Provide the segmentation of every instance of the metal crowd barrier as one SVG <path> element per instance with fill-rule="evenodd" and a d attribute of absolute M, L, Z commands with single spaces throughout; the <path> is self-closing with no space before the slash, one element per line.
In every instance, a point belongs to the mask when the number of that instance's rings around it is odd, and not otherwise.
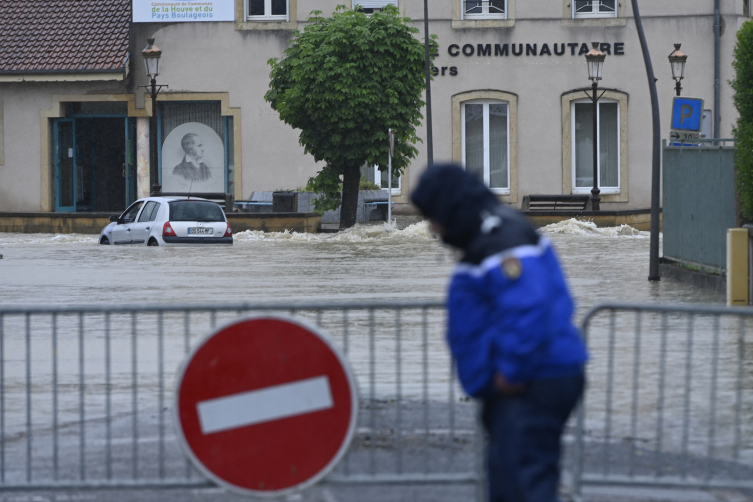
<path fill-rule="evenodd" d="M 252 304 L 100 307 L 0 308 L 0 490 L 54 488 L 211 486 L 185 459 L 174 434 L 171 409 L 177 368 L 194 343 L 219 326 L 245 315 L 268 312 L 287 313 L 307 319 L 330 333 L 349 359 L 358 382 L 360 397 L 359 427 L 349 452 L 325 483 L 466 483 L 475 485 L 478 500 L 484 495 L 483 447 L 476 420 L 477 408 L 460 390 L 444 341 L 445 313 L 442 303 L 430 302 L 358 304 Z M 590 310 L 582 324 L 591 354 L 586 397 L 567 431 L 564 464 L 576 498 L 585 485 L 753 489 L 753 310 L 692 306 L 603 305 Z"/>
<path fill-rule="evenodd" d="M 287 313 L 304 318 L 328 331 L 347 356 L 359 383 L 360 407 L 358 430 L 348 454 L 324 482 L 336 483 L 475 483 L 478 495 L 483 491 L 476 407 L 459 389 L 443 336 L 446 315 L 442 304 L 436 302 L 404 303 L 255 305 L 251 304 L 152 306 L 0 308 L 0 489 L 112 487 L 179 487 L 211 485 L 185 460 L 172 427 L 172 410 L 175 379 L 179 365 L 194 343 L 218 327 L 241 316 L 266 312 Z"/>
<path fill-rule="evenodd" d="M 572 466 L 574 493 L 580 494 L 584 485 L 612 485 L 681 488 L 753 489 L 753 320 L 753 309 L 699 306 L 599 305 L 584 317 L 583 328 L 591 354 L 588 370 L 588 390 L 578 414 Z"/>

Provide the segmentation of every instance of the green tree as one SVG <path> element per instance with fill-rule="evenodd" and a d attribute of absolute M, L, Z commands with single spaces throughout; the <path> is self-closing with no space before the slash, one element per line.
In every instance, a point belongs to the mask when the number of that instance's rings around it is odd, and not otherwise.
<path fill-rule="evenodd" d="M 753 23 L 745 21 L 737 34 L 737 42 L 734 52 L 734 59 L 733 66 L 736 72 L 735 79 L 730 82 L 734 90 L 734 103 L 739 115 L 737 123 L 733 130 L 736 147 L 735 161 L 736 173 L 736 181 L 742 213 L 745 219 L 753 221 Z"/>
<path fill-rule="evenodd" d="M 414 36 L 418 31 L 408 18 L 400 18 L 397 7 L 389 6 L 369 16 L 358 10 L 351 10 L 339 5 L 332 17 L 321 17 L 321 11 L 314 11 L 303 31 L 295 31 L 289 47 L 281 59 L 270 59 L 270 89 L 264 97 L 284 122 L 301 131 L 298 142 L 317 160 L 325 162 L 325 166 L 310 182 L 314 189 L 324 194 L 314 204 L 319 212 L 341 206 L 340 229 L 355 225 L 360 169 L 364 164 L 386 166 L 388 159 L 388 128 L 395 129 L 395 154 L 393 158 L 393 169 L 400 173 L 416 155 L 416 129 L 420 124 L 423 92 L 425 87 L 423 43 Z"/>

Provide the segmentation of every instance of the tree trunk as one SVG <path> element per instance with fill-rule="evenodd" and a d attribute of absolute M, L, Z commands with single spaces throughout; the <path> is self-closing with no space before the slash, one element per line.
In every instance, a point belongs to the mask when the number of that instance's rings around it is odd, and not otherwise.
<path fill-rule="evenodd" d="M 340 229 L 344 229 L 352 227 L 356 223 L 357 213 L 358 197 L 360 178 L 360 171 L 359 166 L 351 167 L 344 169 L 343 180 L 343 185 L 342 202 L 340 216 Z"/>

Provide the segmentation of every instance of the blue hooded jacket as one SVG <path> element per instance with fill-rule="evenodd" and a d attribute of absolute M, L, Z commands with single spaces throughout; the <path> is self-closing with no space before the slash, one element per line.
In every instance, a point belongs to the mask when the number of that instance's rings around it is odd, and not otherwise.
<path fill-rule="evenodd" d="M 540 234 L 517 212 L 500 204 L 494 194 L 476 178 L 456 165 L 431 166 L 422 176 L 410 199 L 424 214 L 442 226 L 444 242 L 465 251 L 451 281 L 447 305 L 449 318 L 447 338 L 457 365 L 460 381 L 470 395 L 478 397 L 494 393 L 493 376 L 499 371 L 509 383 L 525 383 L 535 380 L 568 376 L 582 372 L 587 356 L 585 346 L 576 327 L 572 323 L 574 305 L 554 251 L 548 239 Z"/>

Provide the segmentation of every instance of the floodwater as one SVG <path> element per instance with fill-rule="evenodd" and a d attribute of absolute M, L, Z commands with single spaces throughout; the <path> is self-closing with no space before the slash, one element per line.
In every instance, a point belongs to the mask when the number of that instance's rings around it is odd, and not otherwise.
<path fill-rule="evenodd" d="M 250 231 L 237 233 L 233 247 L 148 248 L 98 246 L 96 235 L 0 234 L 0 305 L 62 305 L 169 303 L 273 302 L 401 300 L 440 300 L 444 298 L 456 255 L 431 235 L 425 223 L 419 223 L 396 231 L 383 225 L 361 226 L 336 234 L 265 233 Z M 649 234 L 629 227 L 598 228 L 592 223 L 569 220 L 541 229 L 551 238 L 561 258 L 580 312 L 598 303 L 608 301 L 680 304 L 697 303 L 723 303 L 723 296 L 667 280 L 653 284 L 648 281 Z"/>
<path fill-rule="evenodd" d="M 335 234 L 239 232 L 232 247 L 150 248 L 99 246 L 95 235 L 0 234 L 0 306 L 267 303 L 400 301 L 405 300 L 443 300 L 457 255 L 433 237 L 424 221 L 401 230 L 385 225 L 360 226 Z M 720 347 L 710 351 L 711 331 L 700 325 L 691 365 L 682 358 L 688 343 L 669 340 L 670 365 L 663 368 L 655 356 L 662 351 L 656 328 L 647 327 L 642 348 L 634 350 L 632 321 L 621 322 L 613 373 L 614 391 L 609 405 L 600 400 L 608 388 L 605 367 L 610 348 L 608 338 L 592 339 L 592 363 L 587 422 L 596 441 L 632 436 L 635 441 L 667 435 L 667 442 L 678 443 L 668 426 L 682 432 L 686 425 L 693 437 L 716 426 L 715 445 L 738 449 L 742 457 L 753 461 L 753 431 L 750 426 L 732 431 L 734 423 L 750 424 L 753 412 L 749 405 L 736 407 L 737 388 L 747 397 L 753 389 L 753 367 L 746 361 L 743 385 L 734 373 L 737 345 L 723 325 Z M 61 423 L 75 424 L 84 409 L 77 396 L 78 383 L 85 371 L 87 381 L 86 420 L 103 417 L 105 378 L 112 378 L 112 414 L 131 417 L 132 361 L 138 360 L 138 400 L 151 416 L 170 406 L 175 370 L 183 356 L 184 335 L 177 319 L 174 331 L 166 318 L 164 359 L 155 357 L 156 339 L 150 332 L 131 348 L 130 324 L 113 319 L 112 338 L 103 339 L 101 326 L 85 328 L 86 347 L 79 348 L 74 328 L 67 336 L 63 330 L 76 320 L 60 320 L 59 350 L 50 350 L 49 334 L 33 335 L 28 348 L 22 338 L 23 319 L 7 320 L 5 328 L 5 426 L 8 433 L 25 429 L 26 351 L 31 354 L 35 386 L 52 381 L 52 352 L 59 354 L 59 386 L 70 390 L 58 402 Z M 555 245 L 576 301 L 578 323 L 588 309 L 602 302 L 682 304 L 724 304 L 724 296 L 672 281 L 648 282 L 649 234 L 629 227 L 598 228 L 592 223 L 570 220 L 540 229 Z M 394 317 L 378 316 L 379 329 L 373 344 L 380 356 L 376 369 L 370 364 L 367 319 L 353 314 L 349 358 L 363 395 L 382 398 L 421 399 L 423 384 L 432 400 L 452 402 L 461 392 L 450 380 L 451 370 L 442 334 L 442 316 L 432 317 L 427 356 L 422 351 L 420 315 L 406 315 L 402 322 L 404 373 L 396 379 L 395 364 Z M 658 403 L 663 390 L 640 383 L 641 402 L 633 406 L 631 379 L 637 371 L 631 360 L 619 359 L 638 352 L 646 354 L 639 371 L 642 381 L 660 381 L 662 370 L 669 375 L 664 387 L 681 388 L 685 374 L 673 368 L 709 368 L 716 352 L 723 367 L 717 384 L 719 416 L 709 415 L 707 403 L 694 394 L 691 408 Z M 45 426 L 53 419 L 50 391 L 42 391 L 32 400 L 34 425 Z M 344 339 L 336 320 L 325 318 L 323 326 L 331 325 L 333 338 L 342 346 Z M 191 344 L 211 330 L 199 321 L 192 325 Z M 112 361 L 102 362 L 105 351 L 112 351 Z M 709 386 L 702 384 L 702 395 L 710 396 Z M 657 412 L 663 424 L 656 435 Z M 697 452 L 707 446 L 703 442 L 692 449 Z M 83 353 L 87 368 L 79 367 Z M 695 421 L 682 420 L 689 412 Z M 683 334 L 683 326 L 671 326 Z M 605 417 L 612 422 L 602 428 Z"/>

